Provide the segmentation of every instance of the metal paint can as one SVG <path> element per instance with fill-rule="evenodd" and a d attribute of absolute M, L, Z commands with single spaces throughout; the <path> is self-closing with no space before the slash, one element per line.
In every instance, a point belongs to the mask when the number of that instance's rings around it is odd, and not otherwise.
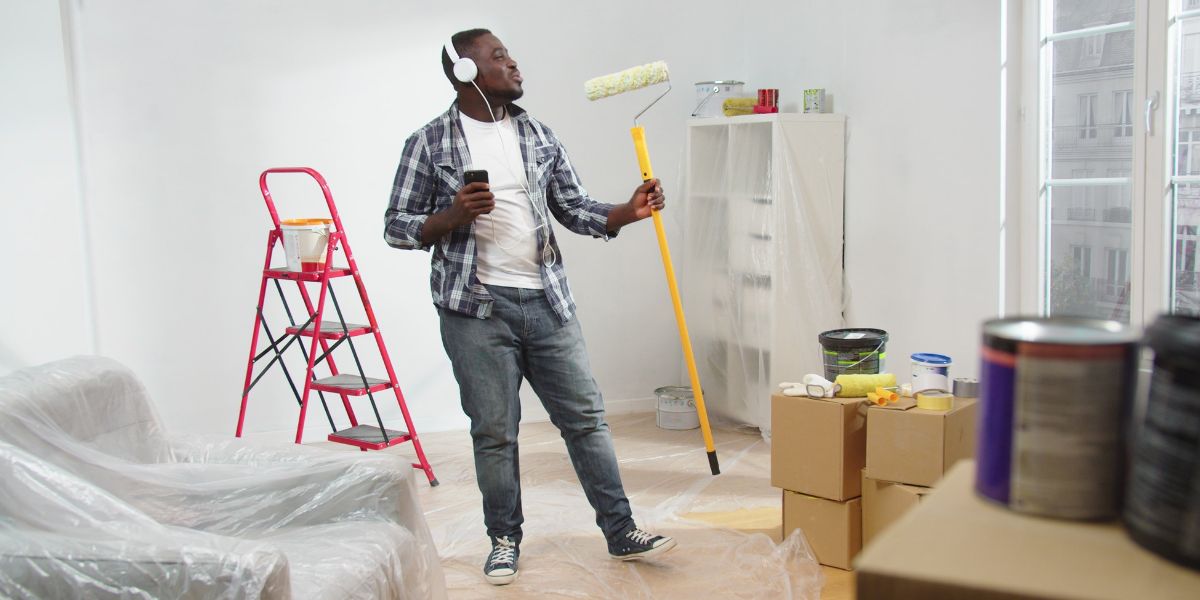
<path fill-rule="evenodd" d="M 1200 569 L 1200 318 L 1177 315 L 1160 316 L 1147 330 L 1145 342 L 1154 355 L 1143 418 L 1138 421 L 1132 441 L 1131 465 L 1123 516 L 1127 531 L 1137 543 L 1175 562 Z"/>
<path fill-rule="evenodd" d="M 1125 426 L 1130 412 L 1138 348 L 1137 337 L 1129 327 L 1119 322 L 1084 318 L 1056 317 L 987 320 L 983 326 L 980 381 L 981 398 L 978 440 L 976 488 L 980 495 L 1019 512 L 1058 518 L 1095 520 L 1115 518 L 1120 512 L 1125 462 Z"/>

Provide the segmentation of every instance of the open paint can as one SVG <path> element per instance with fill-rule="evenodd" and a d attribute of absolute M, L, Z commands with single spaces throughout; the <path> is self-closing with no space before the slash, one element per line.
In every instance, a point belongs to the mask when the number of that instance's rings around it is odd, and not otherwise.
<path fill-rule="evenodd" d="M 1053 317 L 988 320 L 983 326 L 980 386 L 981 390 L 977 461 L 976 488 L 980 495 L 1019 512 L 1055 518 L 1097 520 L 1117 517 L 1123 492 L 1126 426 L 1131 411 L 1138 338 L 1126 324 L 1105 320 Z"/>
<path fill-rule="evenodd" d="M 687 430 L 699 428 L 699 418 L 692 389 L 688 387 L 676 386 L 666 386 L 655 389 L 655 394 L 657 401 L 656 425 L 660 428 L 674 430 Z"/>
<path fill-rule="evenodd" d="M 714 81 L 696 82 L 696 106 L 691 115 L 695 117 L 718 117 L 723 116 L 723 104 L 725 99 L 742 97 L 744 82 L 729 80 L 718 80 Z"/>

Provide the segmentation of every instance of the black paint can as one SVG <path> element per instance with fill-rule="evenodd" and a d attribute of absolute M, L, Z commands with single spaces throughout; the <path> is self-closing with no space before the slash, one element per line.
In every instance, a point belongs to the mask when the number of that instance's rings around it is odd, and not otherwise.
<path fill-rule="evenodd" d="M 1155 353 L 1144 417 L 1134 432 L 1132 458 L 1123 517 L 1131 537 L 1142 546 L 1175 562 L 1200 570 L 1200 318 L 1175 315 L 1163 315 L 1146 330 L 1145 345 Z"/>

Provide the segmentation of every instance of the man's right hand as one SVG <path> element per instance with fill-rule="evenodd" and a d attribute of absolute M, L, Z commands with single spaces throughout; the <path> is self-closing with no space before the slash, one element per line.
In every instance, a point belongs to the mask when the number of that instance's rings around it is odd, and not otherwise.
<path fill-rule="evenodd" d="M 451 207 L 429 216 L 422 227 L 421 236 L 423 244 L 433 244 L 457 228 L 472 223 L 479 215 L 491 213 L 495 205 L 494 195 L 489 191 L 489 184 L 485 182 L 473 182 L 462 187 L 455 195 Z"/>
<path fill-rule="evenodd" d="M 480 215 L 490 213 L 495 206 L 494 195 L 490 192 L 488 182 L 474 182 L 463 186 L 455 195 L 451 208 L 447 211 L 452 227 L 459 227 L 471 223 Z"/>

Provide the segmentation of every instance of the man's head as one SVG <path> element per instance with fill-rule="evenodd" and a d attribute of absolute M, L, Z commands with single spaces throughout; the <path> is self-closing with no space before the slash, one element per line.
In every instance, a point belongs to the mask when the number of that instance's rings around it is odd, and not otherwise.
<path fill-rule="evenodd" d="M 522 79 L 515 60 L 509 55 L 507 49 L 488 29 L 471 29 L 454 34 L 451 38 L 451 44 L 460 58 L 474 61 L 478 73 L 473 82 L 487 95 L 491 98 L 509 102 L 519 99 L 523 94 Z M 444 72 L 456 90 L 475 90 L 470 82 L 460 82 L 454 75 L 453 62 L 444 48 L 441 55 Z"/>

